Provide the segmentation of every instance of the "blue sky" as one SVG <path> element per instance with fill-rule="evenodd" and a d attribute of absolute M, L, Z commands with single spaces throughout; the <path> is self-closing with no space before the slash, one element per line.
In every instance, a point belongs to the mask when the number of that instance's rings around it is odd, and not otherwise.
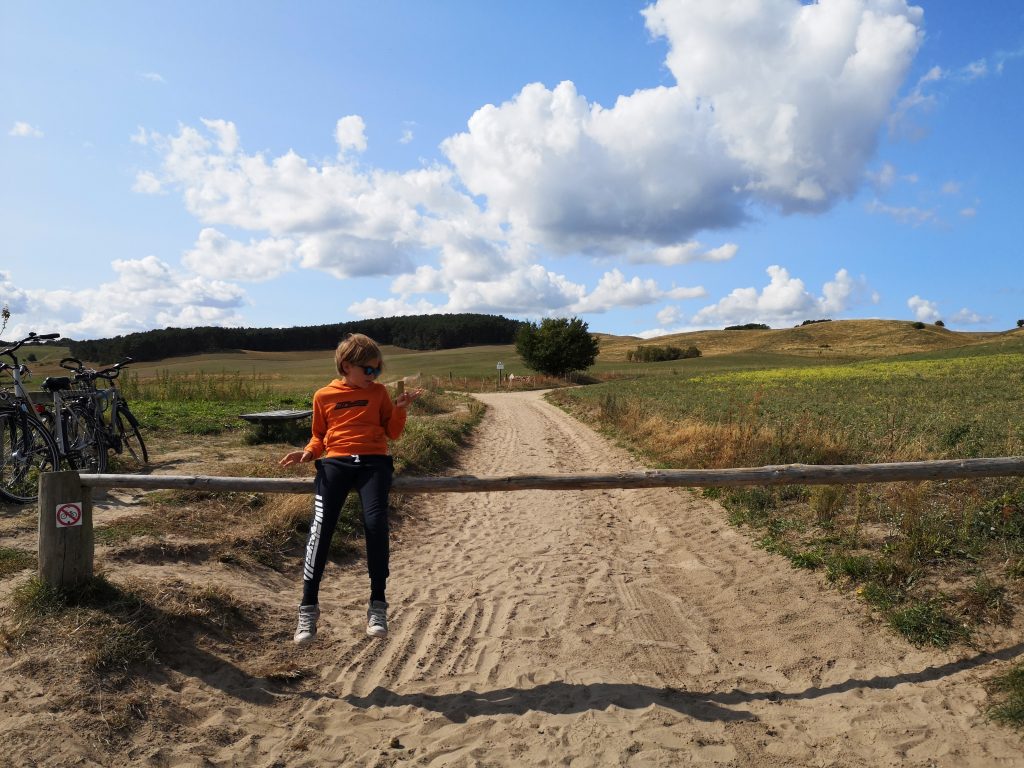
<path fill-rule="evenodd" d="M 1024 166 L 1024 5 L 1017 0 L 906 3 L 902 0 L 730 0 L 446 2 L 28 2 L 1 0 L 0 28 L 0 301 L 12 309 L 7 338 L 32 330 L 89 339 L 157 327 L 206 325 L 293 326 L 408 313 L 475 311 L 523 318 L 580 315 L 597 331 L 645 336 L 748 322 L 784 327 L 823 317 L 943 320 L 954 330 L 1003 330 L 1024 316 L 1020 179 Z"/>

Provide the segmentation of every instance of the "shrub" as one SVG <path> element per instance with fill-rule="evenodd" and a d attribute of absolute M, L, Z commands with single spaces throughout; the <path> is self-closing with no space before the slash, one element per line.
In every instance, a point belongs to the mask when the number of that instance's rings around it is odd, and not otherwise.
<path fill-rule="evenodd" d="M 1024 328 L 1024 319 L 1018 319 L 1016 324 L 1018 328 Z"/>
<path fill-rule="evenodd" d="M 728 326 L 723 330 L 742 330 L 765 329 L 770 329 L 769 325 L 761 323 L 746 323 L 748 324 Z"/>
<path fill-rule="evenodd" d="M 936 327 L 945 327 L 945 322 L 940 319 L 935 322 Z"/>
<path fill-rule="evenodd" d="M 695 346 L 690 346 L 686 350 L 673 346 L 639 345 L 635 350 L 627 351 L 627 360 L 633 362 L 657 362 L 700 357 L 702 352 Z"/>
<path fill-rule="evenodd" d="M 827 322 L 831 322 L 831 318 L 824 318 L 826 319 L 821 319 L 813 320 L 815 319 L 810 319 L 803 321 L 800 325 L 795 327 L 802 327 L 807 325 Z"/>
<path fill-rule="evenodd" d="M 925 323 L 919 321 L 912 323 L 912 327 L 919 330 L 926 328 Z"/>

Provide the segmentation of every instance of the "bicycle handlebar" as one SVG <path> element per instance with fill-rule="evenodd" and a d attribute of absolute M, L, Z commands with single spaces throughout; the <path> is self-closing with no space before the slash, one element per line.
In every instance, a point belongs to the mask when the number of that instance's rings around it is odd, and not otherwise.
<path fill-rule="evenodd" d="M 0 355 L 6 355 L 16 360 L 14 353 L 23 346 L 27 344 L 32 344 L 39 341 L 56 339 L 61 337 L 61 333 L 37 334 L 31 331 L 28 336 L 8 347 L 0 350 Z"/>
<path fill-rule="evenodd" d="M 61 359 L 59 366 L 70 371 L 82 371 L 84 367 L 83 363 L 79 359 L 72 357 L 68 357 Z M 73 367 L 65 364 L 70 362 L 77 364 Z"/>
<path fill-rule="evenodd" d="M 72 369 L 63 366 L 63 362 L 73 360 L 81 366 L 81 362 L 74 358 L 66 358 L 62 361 L 62 366 L 70 370 L 75 370 L 77 379 L 90 381 L 101 378 L 112 381 L 118 377 L 123 366 L 133 362 L 133 358 L 126 358 L 119 362 L 107 368 L 98 371 L 84 368 Z"/>

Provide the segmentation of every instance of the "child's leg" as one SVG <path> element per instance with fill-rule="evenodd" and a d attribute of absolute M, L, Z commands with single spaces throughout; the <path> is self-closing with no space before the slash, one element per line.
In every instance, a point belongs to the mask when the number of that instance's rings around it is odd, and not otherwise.
<path fill-rule="evenodd" d="M 364 468 L 360 473 L 356 485 L 362 504 L 368 568 L 371 584 L 371 601 L 386 602 L 385 591 L 387 578 L 389 574 L 389 541 L 388 498 L 393 472 L 393 459 L 389 456 L 363 456 Z"/>
<path fill-rule="evenodd" d="M 303 576 L 303 595 L 301 605 L 316 605 L 318 601 L 318 591 L 325 567 L 331 540 L 345 499 L 356 477 L 356 472 L 338 461 L 328 459 L 316 461 L 317 470 L 314 489 L 314 512 L 306 549 Z"/>

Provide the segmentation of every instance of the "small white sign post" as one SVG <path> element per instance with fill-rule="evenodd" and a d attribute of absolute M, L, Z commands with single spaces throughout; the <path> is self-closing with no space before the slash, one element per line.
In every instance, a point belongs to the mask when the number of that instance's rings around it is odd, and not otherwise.
<path fill-rule="evenodd" d="M 498 361 L 496 366 L 497 370 L 497 381 L 499 388 L 502 381 L 503 375 L 504 365 L 502 361 Z"/>

